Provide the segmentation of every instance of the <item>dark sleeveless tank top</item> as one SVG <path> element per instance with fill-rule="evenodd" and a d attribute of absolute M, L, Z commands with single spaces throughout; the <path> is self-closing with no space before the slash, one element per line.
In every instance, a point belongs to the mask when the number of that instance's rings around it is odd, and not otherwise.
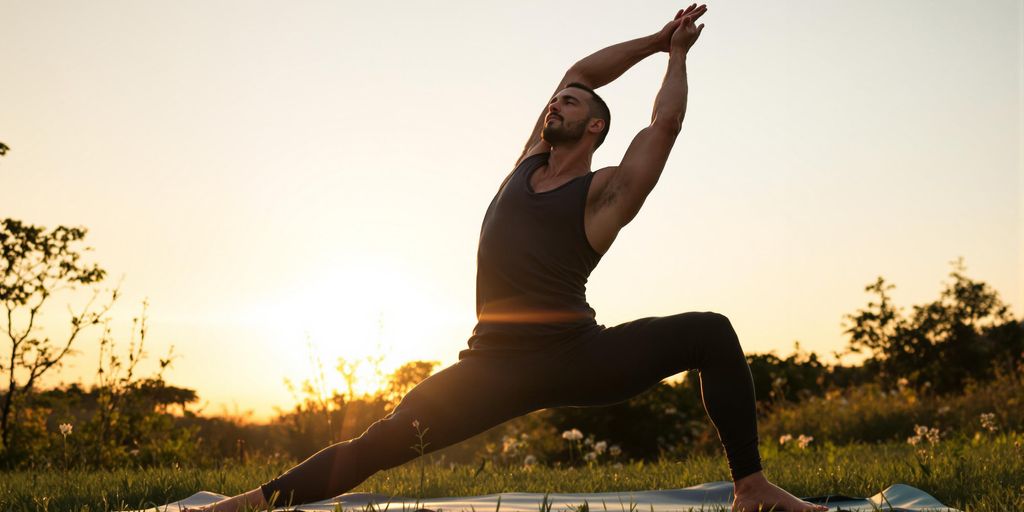
<path fill-rule="evenodd" d="M 596 328 L 595 312 L 586 301 L 585 292 L 588 278 L 602 256 L 590 244 L 584 231 L 584 213 L 587 195 L 594 173 L 576 177 L 555 189 L 538 193 L 528 183 L 533 172 L 548 161 L 550 153 L 541 153 L 524 159 L 505 180 L 490 204 L 483 219 L 478 248 L 477 288 L 477 324 L 468 342 L 470 349 L 460 352 L 460 358 L 471 353 L 532 350 L 551 346 Z"/>

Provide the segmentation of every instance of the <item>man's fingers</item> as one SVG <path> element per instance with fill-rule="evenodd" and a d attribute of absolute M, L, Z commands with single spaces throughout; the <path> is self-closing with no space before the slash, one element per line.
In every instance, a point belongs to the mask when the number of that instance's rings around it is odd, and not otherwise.
<path fill-rule="evenodd" d="M 701 16 L 707 12 L 706 6 L 701 6 L 701 7 L 688 14 L 684 15 L 684 18 L 690 22 L 695 21 L 701 17 Z"/>
<path fill-rule="evenodd" d="M 675 21 L 679 22 L 678 27 L 687 26 L 693 26 L 694 22 L 702 16 L 707 10 L 706 4 L 697 5 L 695 2 L 685 9 L 678 11 L 674 20 Z"/>

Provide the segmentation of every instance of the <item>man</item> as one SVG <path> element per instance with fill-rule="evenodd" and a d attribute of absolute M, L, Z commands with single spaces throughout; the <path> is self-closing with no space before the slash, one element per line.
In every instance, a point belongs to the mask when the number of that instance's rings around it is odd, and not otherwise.
<path fill-rule="evenodd" d="M 419 455 L 412 450 L 418 432 L 429 428 L 428 452 L 459 442 L 517 416 L 548 407 L 605 405 L 628 399 L 679 371 L 699 369 L 703 401 L 724 445 L 735 486 L 734 510 L 828 510 L 801 500 L 768 482 L 761 471 L 752 378 L 735 332 L 727 318 L 712 312 L 693 312 L 664 317 L 644 318 L 609 328 L 597 324 L 584 296 L 587 278 L 619 233 L 635 216 L 659 178 L 683 122 L 687 96 L 686 55 L 704 28 L 694 23 L 708 10 L 694 3 L 655 34 L 608 47 L 576 63 L 565 75 L 542 113 L 517 164 L 504 181 L 485 214 L 479 242 L 477 290 L 478 325 L 457 363 L 428 378 L 408 393 L 392 413 L 372 425 L 360 437 L 328 447 L 260 488 L 213 505 L 206 510 L 234 511 L 246 506 L 307 503 L 343 494 L 378 471 L 405 463 Z M 592 154 L 603 141 L 611 122 L 607 104 L 592 90 L 608 84 L 646 56 L 668 51 L 669 67 L 655 104 L 651 124 L 634 138 L 619 165 L 590 172 Z"/>

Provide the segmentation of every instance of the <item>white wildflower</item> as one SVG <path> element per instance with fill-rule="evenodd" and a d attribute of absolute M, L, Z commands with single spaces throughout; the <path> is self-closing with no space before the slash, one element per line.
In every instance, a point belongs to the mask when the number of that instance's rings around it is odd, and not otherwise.
<path fill-rule="evenodd" d="M 926 426 L 919 425 L 915 425 L 915 435 L 909 438 L 907 442 L 912 445 L 916 445 L 922 441 L 926 440 L 930 444 L 939 444 L 940 432 L 937 428 L 930 428 Z"/>
<path fill-rule="evenodd" d="M 72 433 L 73 425 L 69 423 L 61 423 L 59 427 L 60 432 L 65 438 Z"/>
<path fill-rule="evenodd" d="M 664 409 L 664 414 L 669 415 L 674 415 L 678 412 L 677 411 L 676 407 L 672 406 L 668 407 Z"/>
<path fill-rule="evenodd" d="M 622 452 L 620 446 L 616 445 L 612 445 L 609 449 L 609 453 L 612 457 L 616 457 L 620 455 Z"/>
<path fill-rule="evenodd" d="M 607 442 L 605 441 L 599 441 L 594 445 L 594 449 L 595 453 L 600 454 L 604 453 L 607 449 Z"/>
<path fill-rule="evenodd" d="M 793 439 L 793 436 L 789 434 L 787 434 L 780 436 L 778 444 L 783 445 L 787 442 Z"/>
<path fill-rule="evenodd" d="M 909 383 L 908 379 L 901 377 L 902 378 L 898 379 L 897 384 L 900 388 L 906 387 Z"/>
<path fill-rule="evenodd" d="M 531 455 L 527 455 L 524 459 L 524 466 L 533 466 L 537 464 L 537 459 L 534 455 L 530 454 Z"/>
<path fill-rule="evenodd" d="M 583 433 L 579 430 L 574 428 L 570 430 L 564 431 L 562 434 L 562 438 L 568 440 L 573 441 L 577 441 L 583 438 Z"/>
<path fill-rule="evenodd" d="M 502 442 L 503 447 L 502 452 L 514 455 L 515 451 L 518 446 L 516 438 L 511 436 L 504 436 Z"/>
<path fill-rule="evenodd" d="M 984 428 L 990 432 L 995 432 L 998 428 L 995 423 L 995 417 L 994 413 L 982 413 L 980 417 L 982 426 Z"/>
<path fill-rule="evenodd" d="M 588 452 L 584 457 L 585 460 L 589 462 L 596 460 L 597 456 L 598 455 L 594 452 Z"/>
<path fill-rule="evenodd" d="M 797 440 L 798 444 L 801 449 L 805 449 L 809 444 L 814 439 L 813 436 L 806 436 L 801 434 Z"/>

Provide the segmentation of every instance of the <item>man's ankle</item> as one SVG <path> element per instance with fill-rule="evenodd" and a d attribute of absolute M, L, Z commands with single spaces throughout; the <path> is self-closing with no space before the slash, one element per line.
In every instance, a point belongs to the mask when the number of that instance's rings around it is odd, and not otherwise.
<path fill-rule="evenodd" d="M 734 488 L 737 493 L 747 489 L 753 488 L 761 484 L 767 483 L 767 480 L 763 473 L 760 469 L 759 471 L 743 477 L 734 482 Z"/>

